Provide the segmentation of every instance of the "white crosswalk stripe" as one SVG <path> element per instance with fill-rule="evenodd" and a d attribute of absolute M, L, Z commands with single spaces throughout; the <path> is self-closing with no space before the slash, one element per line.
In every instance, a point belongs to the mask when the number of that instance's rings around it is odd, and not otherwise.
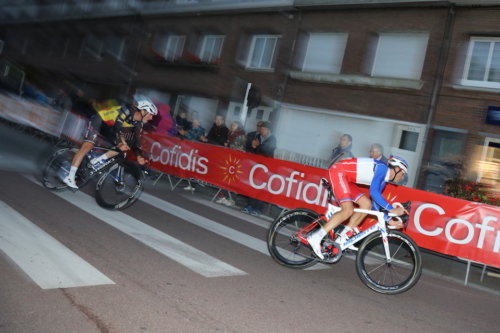
<path fill-rule="evenodd" d="M 95 285 L 114 284 L 114 282 L 44 231 L 0 200 L 0 249 L 4 252 L 36 283 L 43 289 L 77 287 Z"/>
<path fill-rule="evenodd" d="M 67 191 L 61 192 L 52 192 L 55 194 L 86 212 L 141 242 L 173 260 L 203 276 L 208 277 L 233 276 L 236 275 L 246 275 L 246 273 L 197 249 L 158 230 L 122 212 L 106 210 L 98 206 L 93 198 L 86 194 L 80 191 L 74 193 Z M 28 178 L 39 184 L 33 177 Z"/>
<path fill-rule="evenodd" d="M 0 208 L 3 217 L 0 221 L 0 248 L 28 274 L 37 283 L 43 288 L 55 288 L 85 286 L 115 283 L 35 225 L 4 204 Z M 56 195 L 115 228 L 184 266 L 205 277 L 213 277 L 243 275 L 247 273 L 205 253 L 142 222 L 133 218 L 122 212 L 105 210 L 96 205 L 94 198 L 80 191 L 74 193 L 68 192 L 50 192 Z M 211 220 L 144 192 L 140 199 L 156 208 L 181 218 L 186 221 L 264 254 L 269 256 L 266 242 Z M 318 264 L 308 269 L 328 269 L 328 265 Z M 264 221 L 256 224 L 267 229 L 269 223 Z M 40 185 L 38 181 L 32 176 L 25 177 Z M 42 258 L 40 252 L 45 256 L 40 260 L 33 260 L 33 257 Z M 22 254 L 19 248 L 23 248 L 27 253 Z M 217 210 L 220 205 L 211 205 Z M 52 257 L 55 252 L 61 256 Z M 45 271 L 53 274 L 43 275 Z"/>

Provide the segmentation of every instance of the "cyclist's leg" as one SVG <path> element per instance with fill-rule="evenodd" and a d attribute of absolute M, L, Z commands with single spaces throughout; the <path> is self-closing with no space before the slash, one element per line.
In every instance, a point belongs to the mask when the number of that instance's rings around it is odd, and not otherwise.
<path fill-rule="evenodd" d="M 92 150 L 95 144 L 96 139 L 99 131 L 100 123 L 100 118 L 93 117 L 89 122 L 85 132 L 82 146 L 73 158 L 69 174 L 63 179 L 63 182 L 72 188 L 76 189 L 78 188 L 75 182 L 75 176 L 78 169 L 86 154 Z"/>
<path fill-rule="evenodd" d="M 334 164 L 328 169 L 327 178 L 332 186 L 335 196 L 340 203 L 341 210 L 332 216 L 329 220 L 323 227 L 312 233 L 307 238 L 308 242 L 315 253 L 319 258 L 324 259 L 321 249 L 321 241 L 325 235 L 343 222 L 351 217 L 354 208 L 348 184 L 350 184 L 345 174 L 345 170 L 341 164 Z"/>
<path fill-rule="evenodd" d="M 360 193 L 355 200 L 355 202 L 359 207 L 361 209 L 367 210 L 371 210 L 372 206 L 371 200 L 358 189 Z M 355 212 L 351 217 L 347 225 L 350 229 L 352 229 L 356 227 L 363 221 L 367 214 L 365 213 Z M 356 191 L 351 188 L 351 194 L 352 192 Z M 353 184 L 352 185 L 357 188 L 358 187 Z"/>

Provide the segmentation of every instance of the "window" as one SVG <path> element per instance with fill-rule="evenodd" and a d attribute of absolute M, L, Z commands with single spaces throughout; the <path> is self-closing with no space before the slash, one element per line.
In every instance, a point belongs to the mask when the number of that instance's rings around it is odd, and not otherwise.
<path fill-rule="evenodd" d="M 155 42 L 154 48 L 157 53 L 161 55 L 164 59 L 168 61 L 173 62 L 177 61 L 181 56 L 183 51 L 186 38 L 185 36 L 173 35 L 168 35 L 166 36 L 164 35 L 157 38 Z"/>
<path fill-rule="evenodd" d="M 252 39 L 249 56 L 247 61 L 246 68 L 255 69 L 273 69 L 274 65 L 274 59 L 277 45 L 279 40 L 282 36 L 270 35 L 255 35 Z"/>
<path fill-rule="evenodd" d="M 225 36 L 215 35 L 208 35 L 204 37 L 202 46 L 200 54 L 200 58 L 202 62 L 209 63 L 218 63 L 220 59 L 220 56 Z"/>
<path fill-rule="evenodd" d="M 471 38 L 462 81 L 462 85 L 492 88 L 500 88 L 500 38 L 484 38 L 474 37 L 476 38 Z"/>
<path fill-rule="evenodd" d="M 426 52 L 429 35 L 428 33 L 387 33 L 379 35 L 377 47 L 372 69 L 371 76 L 398 78 L 405 79 L 420 80 L 421 75 Z"/>
<path fill-rule="evenodd" d="M 106 37 L 106 51 L 118 60 L 123 60 L 125 49 L 126 41 L 124 37 L 114 35 L 110 35 Z"/>
<path fill-rule="evenodd" d="M 87 52 L 91 55 L 96 58 L 100 58 L 102 56 L 103 46 L 104 44 L 103 39 L 93 34 L 90 34 L 85 37 L 85 51 Z"/>
<path fill-rule="evenodd" d="M 313 33 L 308 35 L 308 40 L 303 63 L 302 71 L 307 72 L 316 72 L 340 74 L 344 54 L 348 35 L 347 33 Z"/>

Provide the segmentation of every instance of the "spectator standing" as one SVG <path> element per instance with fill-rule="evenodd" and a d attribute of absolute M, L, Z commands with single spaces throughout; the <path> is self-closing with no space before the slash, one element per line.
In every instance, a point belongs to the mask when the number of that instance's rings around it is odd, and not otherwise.
<path fill-rule="evenodd" d="M 178 135 L 180 138 L 184 138 L 187 136 L 188 132 L 191 127 L 191 122 L 188 121 L 187 116 L 187 111 L 185 110 L 181 110 L 176 118 L 176 122 L 178 131 Z"/>
<path fill-rule="evenodd" d="M 201 137 L 205 135 L 205 129 L 202 127 L 199 119 L 194 119 L 192 123 L 192 126 L 188 133 L 187 138 L 187 139 L 192 141 L 201 142 Z"/>
<path fill-rule="evenodd" d="M 170 106 L 166 104 L 159 105 L 158 114 L 152 118 L 154 119 L 150 123 L 146 123 L 144 126 L 145 130 L 150 132 L 154 130 L 157 134 L 164 135 L 174 137 L 177 133 L 177 125 L 170 113 Z"/>
<path fill-rule="evenodd" d="M 260 133 L 262 124 L 263 124 L 263 121 L 259 121 L 256 126 L 256 131 L 251 132 L 247 134 L 245 151 L 250 152 L 252 152 L 252 141 L 255 140 Z"/>
<path fill-rule="evenodd" d="M 250 152 L 259 155 L 267 157 L 273 157 L 277 145 L 277 141 L 275 137 L 271 132 L 270 122 L 266 121 L 261 124 L 260 131 L 256 138 L 252 140 L 250 145 L 251 149 Z M 240 210 L 245 213 L 249 213 L 252 215 L 257 216 L 261 215 L 262 208 L 265 202 L 254 198 L 248 198 L 248 206 Z"/>
<path fill-rule="evenodd" d="M 224 144 L 224 146 L 234 149 L 242 151 L 245 151 L 246 141 L 246 136 L 243 127 L 241 123 L 237 121 L 233 121 L 230 128 L 228 133 L 227 140 Z"/>
<path fill-rule="evenodd" d="M 332 156 L 330 160 L 330 165 L 335 163 L 341 160 L 352 158 L 354 157 L 351 151 L 352 145 L 352 139 L 351 135 L 347 134 L 344 134 L 341 138 L 338 146 L 334 149 L 333 148 Z"/>
<path fill-rule="evenodd" d="M 217 115 L 215 118 L 213 127 L 210 130 L 207 136 L 202 136 L 201 139 L 202 142 L 208 143 L 221 146 L 224 146 L 224 142 L 226 142 L 229 130 L 225 124 L 224 119 L 221 115 Z"/>
<path fill-rule="evenodd" d="M 228 133 L 227 140 L 223 145 L 230 148 L 236 150 L 245 151 L 246 141 L 246 136 L 243 127 L 241 123 L 237 121 L 232 121 L 231 125 Z M 218 198 L 215 202 L 229 206 L 234 205 L 234 201 L 230 198 L 232 197 L 226 198 L 220 191 Z"/>
<path fill-rule="evenodd" d="M 382 145 L 378 143 L 373 143 L 370 149 L 370 158 L 374 158 L 372 159 L 378 160 L 386 164 L 388 160 L 383 154 L 383 147 Z"/>

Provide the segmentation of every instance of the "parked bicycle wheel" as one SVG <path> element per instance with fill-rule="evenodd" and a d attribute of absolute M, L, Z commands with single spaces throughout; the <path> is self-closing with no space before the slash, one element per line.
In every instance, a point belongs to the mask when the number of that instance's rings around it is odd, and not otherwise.
<path fill-rule="evenodd" d="M 57 191 L 67 189 L 67 185 L 61 181 L 68 174 L 74 156 L 78 150 L 77 148 L 64 148 L 55 152 L 49 159 L 43 170 L 43 178 L 42 182 L 45 188 Z M 88 180 L 88 172 L 83 163 L 82 163 L 75 176 L 75 182 L 79 188 L 85 185 Z"/>
<path fill-rule="evenodd" d="M 96 187 L 96 201 L 98 205 L 104 208 L 114 210 L 122 210 L 127 208 L 137 201 L 142 191 L 144 184 L 142 171 L 138 165 L 131 162 L 123 161 L 112 166 L 99 180 Z"/>
<path fill-rule="evenodd" d="M 307 245 L 301 242 L 297 235 L 298 232 L 306 227 L 319 218 L 319 214 L 311 210 L 298 208 L 288 211 L 278 217 L 273 223 L 268 231 L 267 242 L 269 252 L 272 258 L 281 265 L 292 268 L 304 268 L 309 267 L 317 263 L 315 259 L 311 248 Z M 318 229 L 316 225 L 312 230 Z"/>
<path fill-rule="evenodd" d="M 386 257 L 381 233 L 375 233 L 367 237 L 360 247 L 358 253 L 356 260 L 356 266 L 357 272 L 362 282 L 371 289 L 379 293 L 392 294 L 397 294 L 407 291 L 415 285 L 419 279 L 422 272 L 422 261 L 420 252 L 416 244 L 409 236 L 397 231 L 388 231 L 388 243 L 391 256 L 391 263 L 386 263 Z"/>

